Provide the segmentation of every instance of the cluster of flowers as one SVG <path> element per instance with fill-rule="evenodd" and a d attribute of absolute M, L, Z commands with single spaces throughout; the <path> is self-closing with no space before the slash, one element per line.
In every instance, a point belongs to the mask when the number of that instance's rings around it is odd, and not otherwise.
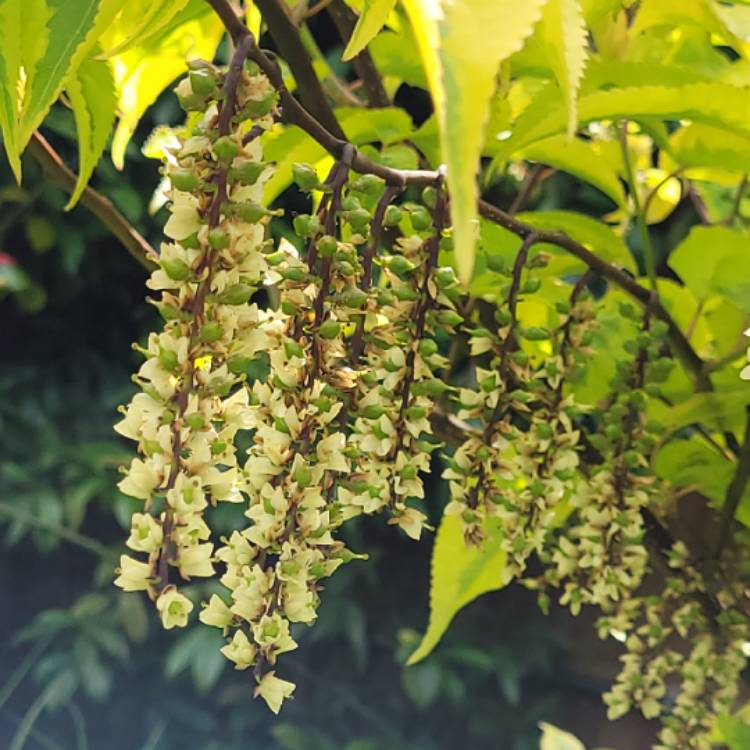
<path fill-rule="evenodd" d="M 745 650 L 750 634 L 746 618 L 735 606 L 744 593 L 725 587 L 718 596 L 725 609 L 714 611 L 704 580 L 691 563 L 689 552 L 683 543 L 677 541 L 669 551 L 668 562 L 669 572 L 662 595 L 627 598 L 612 615 L 600 618 L 597 625 L 602 639 L 614 634 L 625 643 L 626 652 L 621 658 L 623 667 L 612 690 L 605 695 L 609 717 L 614 720 L 636 707 L 649 719 L 665 714 L 665 699 L 672 703 L 663 723 L 656 750 L 676 750 L 687 747 L 709 750 L 714 745 L 709 737 L 717 716 L 730 713 L 738 692 L 739 677 L 747 662 Z"/>
<path fill-rule="evenodd" d="M 150 334 L 136 381 L 141 388 L 115 429 L 137 442 L 139 454 L 118 486 L 144 505 L 133 517 L 127 545 L 137 555 L 122 555 L 116 583 L 127 591 L 147 591 L 167 628 L 185 626 L 195 605 L 169 576 L 176 570 L 181 581 L 218 575 L 228 594 L 212 596 L 198 615 L 203 624 L 221 629 L 227 640 L 222 652 L 239 670 L 252 669 L 256 691 L 276 713 L 296 686 L 276 676 L 277 657 L 298 647 L 291 626 L 316 620 L 323 580 L 355 556 L 338 537 L 339 527 L 351 518 L 383 512 L 410 537 L 418 539 L 428 519 L 415 503 L 424 497 L 423 478 L 440 443 L 432 435 L 430 416 L 452 402 L 467 428 L 465 442 L 444 459 L 451 498 L 445 512 L 461 519 L 467 544 L 482 544 L 488 518 L 500 524 L 509 577 L 524 579 L 529 558 L 535 554 L 545 567 L 541 576 L 523 581 L 546 603 L 553 587 L 575 615 L 585 603 L 602 608 L 601 633 L 622 635 L 628 649 L 621 676 L 607 699 L 614 717 L 636 706 L 648 717 L 662 713 L 668 676 L 682 674 L 682 689 L 664 723 L 663 748 L 679 748 L 686 737 L 705 736 L 712 714 L 728 707 L 744 658 L 736 645 L 746 639 L 745 620 L 723 611 L 713 633 L 698 601 L 706 593 L 680 548 L 673 549 L 674 573 L 662 598 L 635 597 L 648 566 L 643 515 L 661 490 L 648 470 L 659 427 L 643 420 L 644 403 L 669 375 L 665 325 L 647 316 L 618 367 L 605 407 L 583 409 L 562 386 L 575 380 L 589 354 L 594 314 L 584 278 L 557 308 L 557 329 L 520 325 L 518 303 L 541 287 L 535 271 L 548 262 L 529 237 L 522 245 L 490 327 L 467 324 L 477 387 L 455 389 L 447 383 L 440 340 L 455 337 L 468 319 L 453 270 L 439 266 L 440 251 L 451 247 L 443 189 L 426 188 L 419 203 L 391 204 L 397 192 L 369 174 L 350 181 L 345 153 L 322 184 L 312 166 L 295 165 L 295 181 L 318 201 L 316 213 L 295 216 L 294 229 L 307 251 L 266 240 L 269 211 L 262 205 L 263 185 L 274 169 L 263 161 L 258 135 L 272 125 L 276 96 L 267 79 L 249 64 L 234 64 L 227 73 L 198 61 L 176 92 L 190 114 L 188 131 L 166 155 L 172 211 L 148 287 L 161 294 L 154 302 L 164 320 L 163 331 Z M 247 524 L 216 544 L 203 513 L 218 502 L 244 503 Z M 664 641 L 674 631 L 694 644 L 687 656 L 667 649 Z M 235 438 L 243 429 L 251 440 L 246 456 L 238 456 Z M 255 293 L 262 288 L 279 304 L 259 307 Z M 639 314 L 626 304 L 622 315 L 636 320 Z M 596 431 L 584 435 L 583 424 L 596 424 Z M 583 451 L 596 459 L 580 463 Z"/>
<path fill-rule="evenodd" d="M 285 240 L 277 248 L 265 239 L 268 210 L 262 206 L 263 184 L 274 170 L 262 160 L 258 133 L 271 125 L 275 97 L 266 78 L 249 66 L 225 74 L 204 63 L 198 63 L 176 91 L 192 122 L 189 133 L 167 155 L 166 173 L 171 183 L 171 215 L 164 232 L 172 241 L 163 245 L 148 287 L 162 293 L 155 303 L 165 320 L 164 331 L 150 336 L 136 381 L 141 387 L 115 429 L 138 442 L 139 453 L 119 486 L 124 493 L 144 501 L 143 512 L 134 513 L 128 546 L 146 558 L 123 555 L 116 583 L 127 591 L 148 591 L 166 628 L 186 626 L 194 604 L 168 577 L 175 568 L 181 580 L 218 575 L 229 596 L 212 595 L 198 616 L 204 624 L 222 629 L 228 642 L 221 652 L 241 670 L 252 668 L 258 694 L 276 712 L 295 686 L 275 675 L 278 656 L 297 647 L 289 626 L 316 620 L 321 580 L 355 557 L 336 536 L 341 523 L 358 515 L 388 510 L 391 522 L 418 539 L 427 517 L 411 504 L 425 495 L 421 478 L 438 443 L 428 438 L 434 400 L 448 388 L 434 373 L 446 364 L 434 339 L 438 328 L 448 330 L 462 319 L 455 313 L 456 280 L 452 270 L 436 266 L 443 238 L 440 195 L 426 190 L 427 207 L 414 203 L 391 207 L 381 179 L 364 176 L 348 182 L 347 164 L 337 163 L 324 184 L 306 164 L 294 167 L 299 186 L 323 195 L 316 215 L 295 216 L 294 231 L 309 245 L 305 258 Z M 245 503 L 248 523 L 215 546 L 203 512 L 217 502 Z M 273 287 L 281 303 L 275 307 L 258 307 L 255 292 Z M 246 429 L 252 441 L 246 459 L 237 455 L 235 436 Z M 388 254 L 377 255 L 380 235 L 389 228 L 396 237 Z"/>
<path fill-rule="evenodd" d="M 468 438 L 447 461 L 444 477 L 448 479 L 451 497 L 445 513 L 461 517 L 466 543 L 479 544 L 484 540 L 487 518 L 498 518 L 503 534 L 502 544 L 508 555 L 506 569 L 508 577 L 522 577 L 530 555 L 542 552 L 547 531 L 561 512 L 562 504 L 570 495 L 570 487 L 577 474 L 579 432 L 572 421 L 581 413 L 570 395 L 563 394 L 563 380 L 587 353 L 587 340 L 592 314 L 590 301 L 581 299 L 583 288 L 576 288 L 570 302 L 562 301 L 556 306 L 561 325 L 556 333 L 541 327 L 521 327 L 515 314 L 520 299 L 539 290 L 540 281 L 533 272 L 548 262 L 544 253 L 534 255 L 522 246 L 513 269 L 505 272 L 511 277 L 494 318 L 499 326 L 495 332 L 479 326 L 470 331 L 471 354 L 483 358 L 483 366 L 476 368 L 477 389 L 460 388 L 458 417 L 480 425 L 480 430 Z"/>

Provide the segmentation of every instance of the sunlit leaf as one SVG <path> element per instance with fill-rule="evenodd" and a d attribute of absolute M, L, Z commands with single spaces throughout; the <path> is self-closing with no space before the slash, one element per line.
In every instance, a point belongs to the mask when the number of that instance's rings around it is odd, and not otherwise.
<path fill-rule="evenodd" d="M 465 283 L 469 281 L 474 263 L 477 223 L 476 205 L 478 194 L 476 175 L 500 63 L 520 48 L 539 18 L 545 0 L 529 0 L 521 4 L 513 0 L 455 0 L 449 3 L 436 0 L 405 0 L 404 4 L 409 15 L 425 69 L 437 116 L 442 155 L 447 167 L 447 183 L 450 190 L 456 264 L 460 277 Z"/>
<path fill-rule="evenodd" d="M 718 126 L 743 135 L 750 135 L 750 100 L 745 89 L 721 83 L 694 83 L 681 86 L 636 86 L 598 91 L 582 95 L 579 100 L 579 123 L 584 124 L 592 121 L 659 117 L 671 120 L 686 119 Z M 548 94 L 544 94 L 537 103 L 532 103 L 517 120 L 508 139 L 494 141 L 493 155 L 501 162 L 511 154 L 539 140 L 565 132 L 567 122 L 565 113 Z"/>
<path fill-rule="evenodd" d="M 540 26 L 541 38 L 559 85 L 563 92 L 568 117 L 567 130 L 568 135 L 572 136 L 576 129 L 577 111 L 577 97 L 587 58 L 587 31 L 580 0 L 546 0 Z"/>
<path fill-rule="evenodd" d="M 123 38 L 113 47 L 105 50 L 104 56 L 111 57 L 124 51 L 133 46 L 143 46 L 153 37 L 158 35 L 186 5 L 188 0 L 153 0 L 146 8 L 145 13 L 135 14 L 129 9 L 121 14 L 120 28 Z"/>
<path fill-rule="evenodd" d="M 350 60 L 362 51 L 382 28 L 388 16 L 396 6 L 396 0 L 365 0 L 362 12 L 353 31 L 350 39 L 342 56 L 342 60 Z"/>
<path fill-rule="evenodd" d="M 574 735 L 548 723 L 540 722 L 539 726 L 542 731 L 540 750 L 586 750 L 582 742 L 575 737 Z"/>
<path fill-rule="evenodd" d="M 119 96 L 118 109 L 120 117 L 112 143 L 112 158 L 117 168 L 122 168 L 126 147 L 142 115 L 168 85 L 174 81 L 186 69 L 186 60 L 194 58 L 212 59 L 224 30 L 221 22 L 208 5 L 200 0 L 190 0 L 187 5 L 171 22 L 165 29 L 142 46 L 134 47 L 112 59 Z M 121 33 L 113 28 L 103 42 L 108 45 L 115 44 Z"/>
<path fill-rule="evenodd" d="M 124 0 L 83 0 L 73 3 L 63 0 L 49 0 L 49 16 L 46 21 L 47 45 L 34 68 L 31 85 L 26 84 L 19 129 L 19 146 L 23 148 L 65 86 L 67 76 L 76 69 L 89 54 L 100 35 L 123 4 Z M 33 23 L 40 23 L 37 18 Z"/>
<path fill-rule="evenodd" d="M 67 81 L 66 90 L 73 109 L 77 130 L 79 153 L 78 179 L 66 209 L 72 208 L 78 200 L 90 178 L 95 166 L 105 147 L 111 131 L 115 116 L 116 100 L 113 75 L 109 63 L 105 61 L 91 59 L 84 62 Z"/>
<path fill-rule="evenodd" d="M 524 158 L 541 163 L 563 170 L 596 187 L 609 197 L 618 205 L 623 206 L 625 202 L 624 193 L 614 164 L 606 158 L 598 144 L 576 138 L 570 139 L 563 136 L 555 136 L 534 143 L 519 154 Z"/>
<path fill-rule="evenodd" d="M 684 282 L 701 301 L 714 294 L 724 295 L 746 312 L 750 312 L 750 278 L 739 270 L 747 267 L 750 238 L 745 232 L 720 226 L 708 227 L 699 226 L 693 228 L 688 236 L 672 253 L 669 260 L 670 264 Z"/>
<path fill-rule="evenodd" d="M 456 613 L 467 604 L 484 593 L 502 588 L 508 582 L 505 567 L 506 553 L 500 549 L 501 532 L 496 519 L 488 519 L 487 538 L 480 548 L 466 546 L 461 526 L 461 521 L 458 517 L 444 515 L 437 533 L 433 550 L 430 595 L 430 610 L 429 623 L 422 641 L 409 658 L 408 665 L 415 664 L 423 659 L 434 649 Z"/>

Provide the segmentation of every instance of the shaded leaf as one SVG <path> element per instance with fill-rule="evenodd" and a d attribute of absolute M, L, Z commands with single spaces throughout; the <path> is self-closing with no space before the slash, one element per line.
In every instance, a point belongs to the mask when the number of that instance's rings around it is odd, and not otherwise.
<path fill-rule="evenodd" d="M 487 523 L 487 538 L 481 547 L 467 547 L 463 535 L 460 518 L 444 515 L 436 536 L 432 557 L 432 570 L 430 590 L 430 615 L 427 630 L 420 644 L 408 659 L 407 664 L 412 665 L 422 660 L 434 649 L 456 613 L 467 604 L 484 593 L 502 588 L 508 581 L 505 565 L 506 555 L 500 548 L 501 531 L 496 519 L 489 519 Z"/>

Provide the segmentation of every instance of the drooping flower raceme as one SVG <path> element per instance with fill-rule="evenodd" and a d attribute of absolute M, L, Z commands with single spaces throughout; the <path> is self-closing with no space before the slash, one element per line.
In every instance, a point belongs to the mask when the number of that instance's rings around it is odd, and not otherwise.
<path fill-rule="evenodd" d="M 235 342 L 256 325 L 261 313 L 250 300 L 265 278 L 266 264 L 263 252 L 265 212 L 259 204 L 263 183 L 270 170 L 261 160 L 259 140 L 246 138 L 250 126 L 269 127 L 273 93 L 266 78 L 240 69 L 227 91 L 226 77 L 207 63 L 197 63 L 177 91 L 186 108 L 203 113 L 177 147 L 169 151 L 165 171 L 170 183 L 171 215 L 164 229 L 167 239 L 154 259 L 156 266 L 147 285 L 161 296 L 153 301 L 165 322 L 161 332 L 150 334 L 146 347 L 140 350 L 146 359 L 134 379 L 142 390 L 133 399 L 115 430 L 138 443 L 139 457 L 134 459 L 119 486 L 122 492 L 143 502 L 143 511 L 134 514 L 127 545 L 137 556 L 122 556 L 117 584 L 128 591 L 145 590 L 154 601 L 165 628 L 184 627 L 193 605 L 175 582 L 214 575 L 214 545 L 203 517 L 205 508 L 218 502 L 242 502 L 242 481 L 234 446 L 235 432 L 247 426 L 248 391 L 234 388 L 242 380 L 236 365 Z M 246 118 L 248 110 L 258 117 Z"/>

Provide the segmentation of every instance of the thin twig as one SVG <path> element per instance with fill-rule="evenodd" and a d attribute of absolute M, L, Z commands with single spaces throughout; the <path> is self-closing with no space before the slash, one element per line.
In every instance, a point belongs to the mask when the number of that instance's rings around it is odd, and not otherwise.
<path fill-rule="evenodd" d="M 729 538 L 735 515 L 738 507 L 750 480 L 750 406 L 746 411 L 747 416 L 745 430 L 744 441 L 738 456 L 738 460 L 734 476 L 727 488 L 722 508 L 716 540 L 713 550 L 713 557 L 716 559 L 720 558 L 722 552 Z"/>
<path fill-rule="evenodd" d="M 646 268 L 652 290 L 657 294 L 657 285 L 655 256 L 653 247 L 648 229 L 646 215 L 640 200 L 635 173 L 630 158 L 627 135 L 627 120 L 620 123 L 619 130 L 620 142 L 625 173 L 634 207 L 634 211 L 640 237 L 642 250 L 644 255 Z"/>
<path fill-rule="evenodd" d="M 109 230 L 122 244 L 129 253 L 145 268 L 150 271 L 154 266 L 148 258 L 156 254 L 151 245 L 127 220 L 109 200 L 89 186 L 85 188 L 80 202 L 89 209 Z M 39 164 L 44 174 L 53 181 L 72 193 L 77 182 L 77 177 L 73 171 L 68 168 L 54 149 L 37 130 L 33 135 L 28 147 L 29 152 Z"/>

